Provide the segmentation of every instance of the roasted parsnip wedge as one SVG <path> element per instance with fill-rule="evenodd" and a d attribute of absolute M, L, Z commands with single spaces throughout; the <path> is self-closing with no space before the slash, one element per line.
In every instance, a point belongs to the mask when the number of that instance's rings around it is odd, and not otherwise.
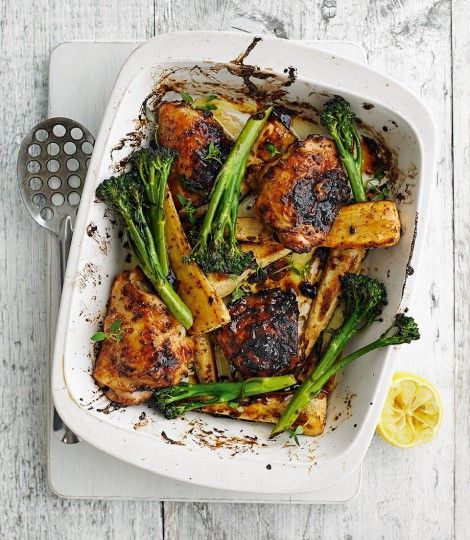
<path fill-rule="evenodd" d="M 263 244 L 255 243 L 240 243 L 241 251 L 252 251 L 255 259 L 258 266 L 263 268 L 289 254 L 290 250 L 284 248 L 280 243 L 272 242 Z M 246 280 L 248 276 L 256 272 L 256 268 L 249 268 L 240 275 L 235 276 L 224 274 L 212 273 L 208 275 L 209 280 L 217 292 L 221 297 L 225 297 L 232 293 L 238 286 Z"/>
<path fill-rule="evenodd" d="M 400 230 L 401 226 L 398 211 L 394 201 L 369 201 L 349 205 L 342 207 L 328 235 L 322 245 L 330 248 L 353 249 L 383 248 L 395 245 L 400 240 Z"/>
<path fill-rule="evenodd" d="M 309 357 L 314 345 L 321 333 L 327 326 L 338 304 L 340 288 L 341 288 L 340 277 L 346 273 L 359 273 L 362 262 L 366 255 L 366 251 L 362 249 L 352 249 L 348 250 L 332 249 L 329 255 L 321 277 L 317 293 L 313 301 L 304 330 L 303 338 L 301 344 L 301 351 L 304 357 Z"/>
<path fill-rule="evenodd" d="M 244 242 L 260 243 L 268 241 L 274 242 L 273 233 L 259 218 L 254 216 L 244 217 L 239 216 L 237 220 L 236 231 L 237 240 Z"/>
<path fill-rule="evenodd" d="M 200 410 L 211 414 L 227 416 L 245 420 L 269 423 L 276 423 L 286 408 L 292 396 L 291 392 L 287 393 L 279 393 L 266 395 L 260 398 L 251 398 L 249 404 L 244 404 L 239 407 L 232 407 L 227 404 L 219 404 L 208 406 Z M 316 436 L 321 434 L 324 430 L 326 421 L 327 401 L 327 397 L 326 393 L 322 393 L 312 400 L 305 410 L 300 414 L 293 426 L 294 428 L 300 425 L 303 427 L 303 435 Z"/>
<path fill-rule="evenodd" d="M 193 324 L 191 328 L 191 333 L 197 335 L 209 332 L 228 322 L 230 318 L 228 311 L 221 297 L 197 264 L 193 262 L 189 263 L 183 262 L 183 257 L 190 256 L 191 250 L 181 223 L 171 195 L 168 191 L 164 203 L 164 208 L 166 220 L 165 227 L 165 233 L 171 265 L 179 282 L 178 293 L 190 309 L 193 316 Z"/>
<path fill-rule="evenodd" d="M 392 201 L 371 201 L 367 202 L 351 204 L 341 208 L 326 239 L 320 243 L 322 247 L 349 249 L 385 248 L 395 245 L 400 240 L 400 221 L 396 204 Z M 256 217 L 239 217 L 237 221 L 237 240 L 259 243 L 273 240 L 273 232 Z"/>
<path fill-rule="evenodd" d="M 194 366 L 199 383 L 208 383 L 217 381 L 217 370 L 213 348 L 212 344 L 208 335 L 202 335 L 198 336 L 194 336 Z"/>

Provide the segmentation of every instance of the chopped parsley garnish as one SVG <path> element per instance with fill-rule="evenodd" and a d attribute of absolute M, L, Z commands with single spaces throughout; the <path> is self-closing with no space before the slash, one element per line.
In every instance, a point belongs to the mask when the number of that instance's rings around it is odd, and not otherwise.
<path fill-rule="evenodd" d="M 266 150 L 270 153 L 271 158 L 275 157 L 277 155 L 281 155 L 281 153 L 276 147 L 273 143 L 267 142 L 266 141 L 265 146 Z"/>
<path fill-rule="evenodd" d="M 109 326 L 109 332 L 100 331 L 91 336 L 90 340 L 97 342 L 104 341 L 105 339 L 109 339 L 118 343 L 120 342 L 124 334 L 124 330 L 122 328 L 122 320 L 117 319 Z"/>
<path fill-rule="evenodd" d="M 186 198 L 184 195 L 178 193 L 177 198 L 180 203 L 182 207 L 181 210 L 186 216 L 189 222 L 194 226 L 196 223 L 196 210 L 191 200 Z"/>
<path fill-rule="evenodd" d="M 300 425 L 295 428 L 295 430 L 291 429 L 286 429 L 286 430 L 289 434 L 289 438 L 293 439 L 296 444 L 300 446 L 300 442 L 299 441 L 298 436 L 303 434 L 304 431 L 303 426 Z"/>
<path fill-rule="evenodd" d="M 205 98 L 200 98 L 195 100 L 189 93 L 182 91 L 180 94 L 181 99 L 186 103 L 196 110 L 209 111 L 217 110 L 217 106 L 211 102 L 218 98 L 214 95 L 210 95 Z"/>
<path fill-rule="evenodd" d="M 206 156 L 202 160 L 207 161 L 212 160 L 217 162 L 221 165 L 224 165 L 223 164 L 220 158 L 221 154 L 219 149 L 215 146 L 214 142 L 210 142 L 207 152 Z"/>

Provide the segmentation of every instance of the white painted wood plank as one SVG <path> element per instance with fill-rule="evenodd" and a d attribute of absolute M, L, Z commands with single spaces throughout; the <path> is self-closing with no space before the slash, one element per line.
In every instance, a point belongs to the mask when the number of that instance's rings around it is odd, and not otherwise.
<path fill-rule="evenodd" d="M 365 45 L 372 65 L 394 75 L 423 96 L 436 116 L 441 140 L 437 181 L 429 179 L 435 193 L 422 281 L 413 308 L 429 337 L 400 355 L 400 366 L 425 374 L 438 383 L 447 412 L 440 436 L 431 446 L 405 452 L 395 450 L 375 440 L 366 458 L 363 491 L 357 500 L 346 507 L 292 507 L 168 504 L 165 518 L 166 538 L 237 538 L 237 533 L 247 538 L 392 538 L 452 538 L 455 531 L 461 539 L 469 535 L 464 481 L 469 467 L 464 457 L 457 456 L 457 484 L 454 532 L 453 450 L 453 334 L 452 327 L 453 272 L 450 218 L 452 214 L 450 144 L 450 34 L 450 1 L 411 0 L 334 2 L 239 0 L 228 2 L 156 1 L 156 19 L 152 19 L 153 8 L 148 0 L 80 2 L 76 0 L 51 4 L 45 2 L 0 2 L 0 109 L 2 117 L 0 155 L 0 199 L 3 205 L 0 235 L 0 272 L 5 278 L 0 294 L 2 370 L 0 433 L 1 479 L 0 500 L 5 501 L 0 516 L 0 535 L 9 538 L 85 538 L 91 536 L 129 538 L 160 537 L 161 523 L 158 505 L 146 503 L 91 503 L 58 501 L 46 491 L 44 472 L 44 459 L 46 382 L 45 299 L 43 272 L 47 265 L 45 237 L 22 208 L 14 179 L 17 148 L 23 134 L 46 113 L 46 60 L 53 45 L 66 39 L 132 39 L 152 36 L 154 21 L 158 31 L 182 29 L 226 29 L 237 26 L 245 30 L 263 31 L 284 37 L 350 39 Z M 463 362 L 468 362 L 468 343 L 458 337 L 468 335 L 468 324 L 461 323 L 455 336 L 460 368 L 456 377 L 459 454 L 467 452 L 463 423 L 468 417 Z M 464 222 L 469 197 L 457 185 L 456 197 L 463 226 L 457 236 L 456 267 L 461 276 L 468 267 L 468 222 Z M 454 70 L 454 83 L 463 84 L 468 30 L 464 14 L 465 0 L 454 0 L 454 39 L 462 54 L 461 74 Z M 456 290 L 461 321 L 467 316 L 468 278 Z M 468 129 L 461 120 L 460 135 L 468 137 Z M 464 96 L 455 103 L 466 104 Z"/>
<path fill-rule="evenodd" d="M 296 39 L 345 39 L 357 41 L 365 47 L 372 66 L 396 77 L 424 99 L 435 115 L 441 142 L 439 149 L 437 178 L 428 180 L 434 195 L 431 213 L 432 217 L 418 289 L 411 309 L 424 329 L 421 342 L 400 351 L 398 367 L 426 375 L 437 384 L 447 411 L 439 437 L 430 445 L 408 451 L 395 450 L 375 437 L 364 463 L 363 487 L 357 499 L 346 506 L 286 508 L 266 505 L 230 506 L 207 504 L 165 504 L 165 536 L 170 539 L 197 538 L 215 538 L 236 539 L 242 537 L 266 539 L 303 538 L 452 538 L 454 533 L 453 512 L 454 437 L 453 412 L 453 256 L 451 215 L 452 207 L 451 124 L 451 82 L 450 5 L 448 1 L 340 2 L 324 0 L 318 4 L 304 1 L 272 2 L 253 0 L 222 2 L 213 0 L 197 3 L 173 0 L 169 12 L 168 29 L 229 29 L 235 27 L 246 31 L 263 32 Z"/>
<path fill-rule="evenodd" d="M 468 178 L 468 172 L 470 168 L 470 66 L 469 62 L 470 36 L 468 29 L 468 22 L 470 18 L 470 3 L 466 0 L 454 0 L 452 10 L 453 60 L 453 133 L 454 191 L 455 279 L 455 442 L 455 537 L 462 540 L 470 537 L 470 453 L 469 449 L 470 433 L 470 306 L 469 290 L 470 276 L 470 185 Z"/>
<path fill-rule="evenodd" d="M 47 70 L 50 52 L 56 44 L 68 39 L 145 39 L 152 35 L 154 7 L 151 0 L 114 0 L 51 2 L 40 0 L 33 2 L 0 2 L 0 113 L 1 117 L 0 174 L 1 225 L 0 230 L 0 272 L 4 277 L 0 294 L 1 338 L 0 437 L 0 538 L 39 539 L 115 538 L 130 539 L 148 536 L 157 539 L 162 537 L 161 506 L 149 503 L 66 501 L 58 499 L 49 492 L 45 473 L 46 415 L 48 400 L 48 383 L 49 361 L 46 327 L 46 287 L 45 278 L 50 258 L 48 233 L 35 224 L 22 204 L 16 183 L 16 155 L 23 135 L 47 114 Z"/>

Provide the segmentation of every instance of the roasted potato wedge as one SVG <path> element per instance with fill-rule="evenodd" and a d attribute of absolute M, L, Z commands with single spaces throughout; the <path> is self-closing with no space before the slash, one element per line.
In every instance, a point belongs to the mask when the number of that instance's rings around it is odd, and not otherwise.
<path fill-rule="evenodd" d="M 342 207 L 326 239 L 322 244 L 326 247 L 346 249 L 353 249 L 382 248 L 393 246 L 399 241 L 401 224 L 396 204 L 392 201 L 368 201 L 370 202 L 356 203 Z"/>
<path fill-rule="evenodd" d="M 170 193 L 168 192 L 165 199 L 164 206 L 166 219 L 165 228 L 165 234 L 167 242 L 170 261 L 179 283 L 178 293 L 192 312 L 194 322 L 189 332 L 196 335 L 207 333 L 230 321 L 230 317 L 228 311 L 220 295 L 196 263 L 183 263 L 183 257 L 190 255 L 191 249 L 181 224 L 179 216 Z"/>

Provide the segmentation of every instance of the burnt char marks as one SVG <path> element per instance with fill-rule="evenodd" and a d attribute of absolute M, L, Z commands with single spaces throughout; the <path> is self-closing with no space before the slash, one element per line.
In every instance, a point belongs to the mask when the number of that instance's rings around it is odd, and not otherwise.
<path fill-rule="evenodd" d="M 221 126 L 213 117 L 212 112 L 195 109 L 183 102 L 162 102 L 158 109 L 158 143 L 177 151 L 178 155 L 171 170 L 169 181 L 170 190 L 174 196 L 179 194 L 192 201 L 196 207 L 206 203 L 218 172 L 231 149 L 232 143 L 231 139 L 226 135 Z M 212 158 L 210 152 L 211 146 L 213 149 Z"/>
<path fill-rule="evenodd" d="M 339 170 L 334 169 L 325 172 L 313 178 L 304 178 L 295 184 L 289 195 L 289 201 L 296 209 L 296 225 L 306 224 L 314 226 L 318 231 L 328 233 L 337 213 L 339 205 L 343 204 L 349 197 L 349 190 L 348 186 L 344 181 L 344 174 Z"/>
<path fill-rule="evenodd" d="M 228 362 L 240 372 L 244 377 L 257 376 L 270 376 L 292 371 L 298 360 L 298 306 L 295 294 L 290 291 L 284 292 L 279 289 L 269 289 L 256 294 L 248 295 L 232 303 L 229 307 L 231 318 L 231 322 L 216 333 L 217 342 Z"/>
<path fill-rule="evenodd" d="M 368 175 L 373 175 L 379 172 L 383 172 L 386 167 L 386 163 L 382 155 L 384 153 L 379 144 L 375 140 L 368 137 L 363 136 L 361 137 L 362 155 L 362 172 Z"/>
<path fill-rule="evenodd" d="M 212 120 L 212 113 L 203 113 L 204 117 L 194 129 L 194 133 L 188 132 L 187 137 L 196 136 L 196 131 L 206 142 L 202 147 L 194 151 L 194 166 L 192 175 L 190 177 L 186 176 L 181 176 L 181 182 L 184 188 L 201 196 L 206 203 L 211 190 L 222 163 L 226 160 L 232 145 L 228 138 L 222 135 L 222 128 L 218 125 L 207 122 L 208 114 Z M 215 157 L 211 157 L 210 150 L 212 146 L 215 150 Z"/>
<path fill-rule="evenodd" d="M 285 155 L 269 168 L 262 178 L 260 193 L 256 203 L 256 212 L 276 233 L 279 240 L 284 246 L 297 252 L 307 252 L 325 239 L 341 206 L 350 198 L 350 190 L 346 175 L 341 165 L 334 142 L 329 137 L 311 136 L 302 141 L 298 141 L 293 144 Z"/>

